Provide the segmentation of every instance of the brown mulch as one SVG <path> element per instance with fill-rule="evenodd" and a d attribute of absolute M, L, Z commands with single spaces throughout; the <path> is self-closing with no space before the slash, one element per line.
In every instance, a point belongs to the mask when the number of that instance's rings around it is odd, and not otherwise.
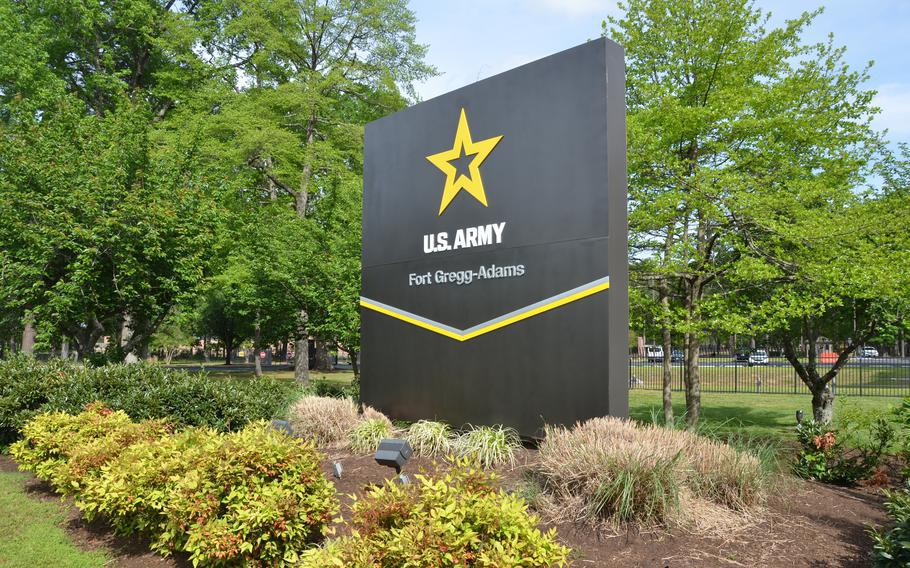
<path fill-rule="evenodd" d="M 766 513 L 745 529 L 734 533 L 709 536 L 692 534 L 680 529 L 669 533 L 622 533 L 618 535 L 600 534 L 584 526 L 567 523 L 555 525 L 562 542 L 573 549 L 572 566 L 649 567 L 759 566 L 792 568 L 803 567 L 854 567 L 869 566 L 870 537 L 865 533 L 868 525 L 887 523 L 880 487 L 843 488 L 795 480 L 769 502 Z M 145 540 L 135 537 L 119 537 L 103 522 L 84 522 L 77 508 L 68 500 L 63 502 L 68 517 L 64 527 L 76 544 L 85 549 L 107 549 L 115 559 L 112 565 L 129 568 L 187 566 L 186 556 L 163 558 L 150 552 Z M 342 515 L 347 517 L 351 494 L 363 494 L 365 490 L 395 476 L 394 470 L 376 464 L 372 457 L 355 455 L 342 451 L 325 450 L 322 469 L 336 485 L 342 505 Z M 514 488 L 521 480 L 523 464 L 535 458 L 535 450 L 525 450 L 520 454 L 518 467 L 498 469 L 504 488 Z M 26 482 L 26 491 L 35 498 L 61 501 L 45 483 L 30 477 Z M 405 472 L 411 476 L 421 471 L 431 472 L 444 467 L 424 458 L 415 457 L 405 466 Z M 0 454 L 0 471 L 16 471 L 15 462 Z M 343 464 L 342 479 L 335 479 L 331 464 L 337 460 Z"/>

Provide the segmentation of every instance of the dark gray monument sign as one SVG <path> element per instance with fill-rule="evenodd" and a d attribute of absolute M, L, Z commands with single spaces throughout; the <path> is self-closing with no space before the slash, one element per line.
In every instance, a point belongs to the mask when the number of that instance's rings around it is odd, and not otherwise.
<path fill-rule="evenodd" d="M 505 424 L 531 436 L 545 423 L 567 423 L 599 415 L 628 415 L 628 319 L 624 69 L 622 48 L 602 38 L 478 82 L 368 124 L 365 137 L 362 322 L 362 400 L 401 420 L 440 419 L 453 424 Z"/>

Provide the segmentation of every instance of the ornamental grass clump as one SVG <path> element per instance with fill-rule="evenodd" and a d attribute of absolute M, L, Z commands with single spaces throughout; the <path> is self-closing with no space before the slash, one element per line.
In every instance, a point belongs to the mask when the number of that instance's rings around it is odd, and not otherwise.
<path fill-rule="evenodd" d="M 470 566 L 496 568 L 511 566 L 543 567 L 567 565 L 569 550 L 557 541 L 554 528 L 544 533 L 538 527 L 538 518 L 529 512 L 524 500 L 497 488 L 495 475 L 477 467 L 468 459 L 461 459 L 447 474 L 437 477 L 416 475 L 413 483 L 405 485 L 391 481 L 368 491 L 367 495 L 354 503 L 350 522 L 351 536 L 332 540 L 323 547 L 303 553 L 300 565 L 305 568 L 321 568 L 329 566 L 436 567 Z"/>
<path fill-rule="evenodd" d="M 348 442 L 348 433 L 361 421 L 356 404 L 352 399 L 315 396 L 305 396 L 298 400 L 291 408 L 288 419 L 295 435 L 312 441 L 319 447 L 324 447 L 328 448 L 345 446 Z"/>
<path fill-rule="evenodd" d="M 469 430 L 461 434 L 454 442 L 454 448 L 459 456 L 466 457 L 476 461 L 483 466 L 488 468 L 507 463 L 511 466 L 515 466 L 515 452 L 521 445 L 520 437 L 514 429 L 506 427 L 501 426 L 470 426 Z"/>
<path fill-rule="evenodd" d="M 540 458 L 533 471 L 547 494 L 552 497 L 563 515 L 572 515 L 574 519 L 614 525 L 633 523 L 644 526 L 668 525 L 689 518 L 692 512 L 685 509 L 696 500 L 734 511 L 743 511 L 762 502 L 766 496 L 767 475 L 755 457 L 718 442 L 689 433 L 607 417 L 588 420 L 571 428 L 549 427 L 540 449 Z"/>
<path fill-rule="evenodd" d="M 348 434 L 348 439 L 351 450 L 357 453 L 370 453 L 375 451 L 382 439 L 391 437 L 393 429 L 389 420 L 383 416 L 382 418 L 367 418 L 359 422 Z"/>
<path fill-rule="evenodd" d="M 442 457 L 447 455 L 452 451 L 453 441 L 451 428 L 443 422 L 421 420 L 410 425 L 406 434 L 406 438 L 410 444 L 415 454 L 426 457 Z"/>

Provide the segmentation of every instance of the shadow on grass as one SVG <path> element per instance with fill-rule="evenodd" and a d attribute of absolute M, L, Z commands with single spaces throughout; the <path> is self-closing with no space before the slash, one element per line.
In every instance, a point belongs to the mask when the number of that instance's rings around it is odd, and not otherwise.
<path fill-rule="evenodd" d="M 71 499 L 66 498 L 62 505 L 65 509 L 66 519 L 63 526 L 67 533 L 80 548 L 92 550 L 100 548 L 106 549 L 115 557 L 117 566 L 128 568 L 152 566 L 191 567 L 188 555 L 184 553 L 176 553 L 166 558 L 155 553 L 150 549 L 151 540 L 143 535 L 118 535 L 112 526 L 101 519 L 86 521 Z M 42 500 L 60 502 L 61 498 L 47 482 L 32 478 L 25 482 L 25 493 L 30 497 Z"/>

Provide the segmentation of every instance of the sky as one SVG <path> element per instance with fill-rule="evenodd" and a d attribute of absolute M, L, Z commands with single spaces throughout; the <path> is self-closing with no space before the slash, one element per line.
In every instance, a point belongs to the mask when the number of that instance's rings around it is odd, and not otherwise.
<path fill-rule="evenodd" d="M 416 27 L 418 41 L 429 46 L 428 60 L 441 74 L 417 86 L 418 95 L 425 100 L 482 79 L 574 46 L 602 35 L 601 23 L 608 15 L 619 15 L 615 0 L 461 0 L 450 2 L 435 0 L 410 0 L 418 20 Z M 824 11 L 814 22 L 804 37 L 809 42 L 821 41 L 833 32 L 835 44 L 847 46 L 846 61 L 854 68 L 861 69 L 870 61 L 874 61 L 868 87 L 878 91 L 874 102 L 882 111 L 874 124 L 880 129 L 887 129 L 890 142 L 910 142 L 910 0 L 829 0 L 822 2 L 807 0 L 755 0 L 756 7 L 772 14 L 771 25 L 778 25 L 805 12 L 824 5 Z"/>

